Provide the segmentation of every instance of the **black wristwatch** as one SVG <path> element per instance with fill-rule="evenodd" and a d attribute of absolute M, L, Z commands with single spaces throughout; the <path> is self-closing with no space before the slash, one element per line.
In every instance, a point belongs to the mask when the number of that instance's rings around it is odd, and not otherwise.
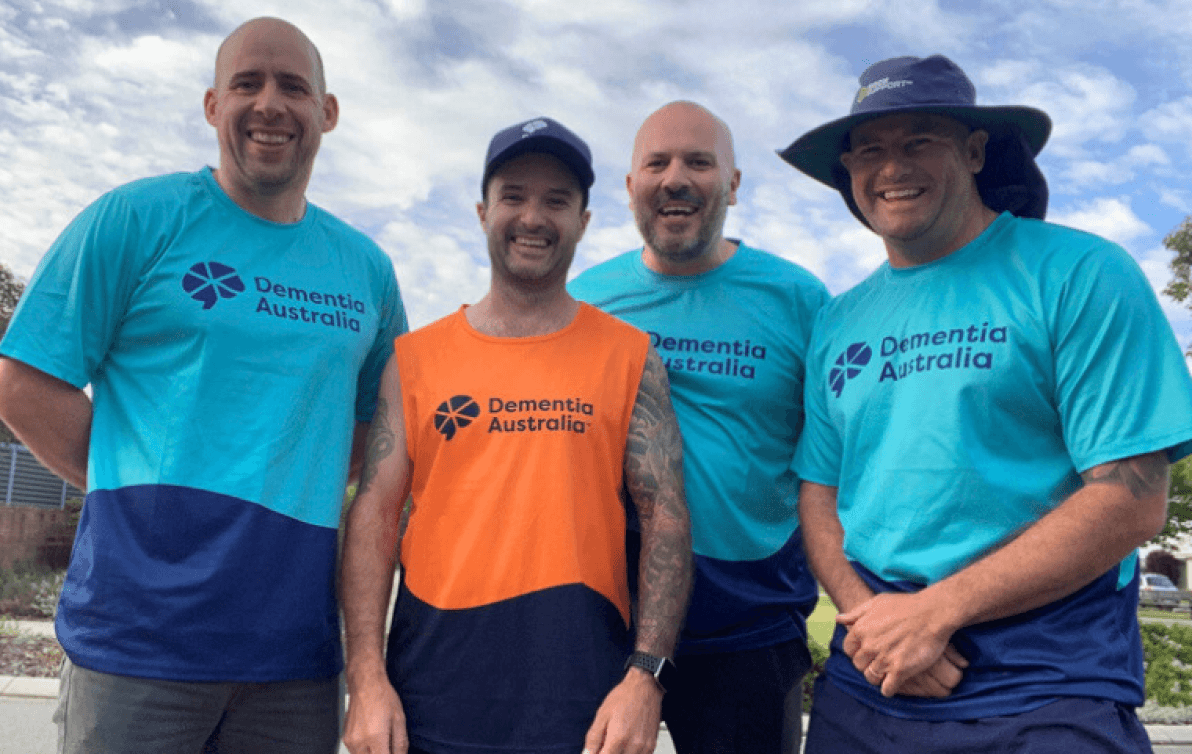
<path fill-rule="evenodd" d="M 669 658 L 655 656 L 645 652 L 635 651 L 630 655 L 625 664 L 625 671 L 634 666 L 641 669 L 652 675 L 664 693 L 671 687 L 674 679 L 675 667 L 673 662 Z"/>

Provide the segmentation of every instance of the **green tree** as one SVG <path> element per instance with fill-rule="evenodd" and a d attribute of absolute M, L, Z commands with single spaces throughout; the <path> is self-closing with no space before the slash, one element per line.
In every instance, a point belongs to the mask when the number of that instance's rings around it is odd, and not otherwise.
<path fill-rule="evenodd" d="M 1165 527 L 1152 542 L 1162 545 L 1176 545 L 1181 534 L 1192 533 L 1192 455 L 1172 465 L 1170 469 L 1170 483 L 1168 499 L 1168 521 Z"/>
<path fill-rule="evenodd" d="M 4 264 L 0 262 L 0 338 L 5 333 L 18 301 L 25 288 L 25 283 L 17 277 L 13 271 Z M 15 442 L 15 438 L 7 426 L 0 422 L 0 442 Z"/>
<path fill-rule="evenodd" d="M 1163 292 L 1177 302 L 1187 302 L 1192 308 L 1192 302 L 1187 301 L 1192 290 L 1192 214 L 1183 220 L 1181 224 L 1164 239 L 1164 245 L 1176 254 L 1170 265 L 1173 275 L 1172 279 Z M 1192 347 L 1188 352 L 1192 356 Z"/>

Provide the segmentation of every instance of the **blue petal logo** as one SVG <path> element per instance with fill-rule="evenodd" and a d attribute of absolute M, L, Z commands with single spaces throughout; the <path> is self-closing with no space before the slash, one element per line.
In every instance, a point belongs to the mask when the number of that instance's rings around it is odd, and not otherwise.
<path fill-rule="evenodd" d="M 462 395 L 457 395 L 439 405 L 434 416 L 434 423 L 436 430 L 443 434 L 448 442 L 455 436 L 457 429 L 470 425 L 480 412 L 479 406 L 470 396 Z"/>
<path fill-rule="evenodd" d="M 856 377 L 872 358 L 872 349 L 862 341 L 851 345 L 839 356 L 829 374 L 828 380 L 830 388 L 835 394 L 839 398 L 847 380 Z"/>
<path fill-rule="evenodd" d="M 209 310 L 222 298 L 231 298 L 245 291 L 245 286 L 234 268 L 216 262 L 194 264 L 182 279 L 182 287 L 194 299 L 202 303 L 204 310 Z"/>

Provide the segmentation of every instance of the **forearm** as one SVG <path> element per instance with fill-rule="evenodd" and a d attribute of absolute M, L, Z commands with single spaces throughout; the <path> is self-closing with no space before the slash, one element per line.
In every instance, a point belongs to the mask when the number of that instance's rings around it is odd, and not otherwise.
<path fill-rule="evenodd" d="M 690 526 L 684 502 L 680 499 L 657 508 L 648 521 L 642 521 L 642 548 L 639 563 L 639 594 L 635 649 L 657 656 L 671 657 L 686 613 L 691 587 L 693 570 Z"/>
<path fill-rule="evenodd" d="M 354 424 L 349 463 L 348 484 L 358 484 L 364 461 L 368 436 L 370 427 L 369 423 L 358 421 Z"/>
<path fill-rule="evenodd" d="M 804 481 L 800 488 L 798 508 L 805 553 L 813 574 L 832 600 L 839 612 L 846 612 L 863 603 L 873 596 L 873 592 L 856 573 L 843 552 L 844 533 L 837 511 L 837 488 Z"/>
<path fill-rule="evenodd" d="M 1160 531 L 1166 518 L 1167 464 L 1163 454 L 1150 454 L 1097 467 L 1085 475 L 1086 485 L 1003 547 L 925 590 L 941 610 L 941 618 L 957 628 L 1019 614 L 1063 598 L 1091 583 Z M 1111 475 L 1136 468 L 1144 479 L 1114 482 Z"/>
<path fill-rule="evenodd" d="M 28 447 L 44 466 L 79 489 L 86 491 L 89 442 L 92 417 L 92 402 L 82 390 L 19 361 L 0 356 L 0 417 L 22 443 Z"/>
<path fill-rule="evenodd" d="M 400 522 L 400 512 L 394 500 L 384 500 L 378 492 L 371 490 L 357 496 L 348 515 L 341 572 L 340 597 L 344 616 L 347 663 L 346 675 L 349 688 L 372 681 L 384 673 L 384 627 L 398 554 Z"/>

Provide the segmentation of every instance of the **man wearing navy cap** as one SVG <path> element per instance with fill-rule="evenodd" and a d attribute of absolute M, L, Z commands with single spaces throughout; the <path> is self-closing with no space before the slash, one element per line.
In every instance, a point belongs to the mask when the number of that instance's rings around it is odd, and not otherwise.
<path fill-rule="evenodd" d="M 1148 281 L 1125 251 L 1100 237 L 1043 222 L 1048 190 L 1034 159 L 1049 135 L 1050 119 L 1031 107 L 977 107 L 972 83 L 950 59 L 937 56 L 885 60 L 866 69 L 850 115 L 810 131 L 780 154 L 797 169 L 840 191 L 851 211 L 884 240 L 889 262 L 823 310 L 808 354 L 805 429 L 796 456 L 805 544 L 813 570 L 840 610 L 831 656 L 817 689 L 807 742 L 807 752 L 1148 752 L 1151 746 L 1132 709 L 1144 702 L 1142 651 L 1136 617 L 1138 570 L 1135 549 L 1155 535 L 1165 523 L 1168 464 L 1192 452 L 1192 380 Z"/>
<path fill-rule="evenodd" d="M 358 496 L 348 517 L 342 577 L 350 700 L 344 740 L 353 753 L 585 752 L 592 754 L 648 754 L 655 746 L 670 661 L 691 588 L 691 541 L 682 480 L 682 449 L 664 367 L 645 333 L 572 298 L 565 289 L 566 274 L 590 216 L 586 207 L 593 176 L 588 146 L 553 119 L 537 118 L 503 130 L 490 142 L 477 211 L 488 241 L 492 287 L 482 300 L 398 340 L 385 371 Z M 638 601 L 631 606 L 627 580 L 623 491 L 630 496 L 643 530 Z M 384 640 L 385 609 L 397 560 L 403 570 L 387 644 Z"/>

